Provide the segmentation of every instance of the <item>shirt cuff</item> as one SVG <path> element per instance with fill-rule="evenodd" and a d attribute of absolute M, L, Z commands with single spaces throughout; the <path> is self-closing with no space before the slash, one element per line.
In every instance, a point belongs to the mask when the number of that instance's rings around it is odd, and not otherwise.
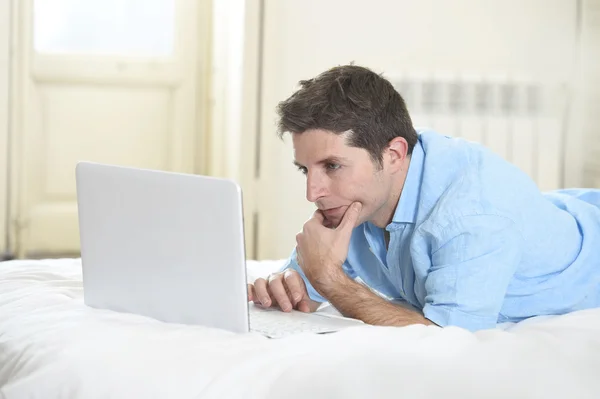
<path fill-rule="evenodd" d="M 489 316 L 484 317 L 467 313 L 455 308 L 449 308 L 445 306 L 439 306 L 426 304 L 423 310 L 424 317 L 428 319 L 441 327 L 454 326 L 466 329 L 472 332 L 480 330 L 495 328 L 497 323 L 497 319 Z"/>

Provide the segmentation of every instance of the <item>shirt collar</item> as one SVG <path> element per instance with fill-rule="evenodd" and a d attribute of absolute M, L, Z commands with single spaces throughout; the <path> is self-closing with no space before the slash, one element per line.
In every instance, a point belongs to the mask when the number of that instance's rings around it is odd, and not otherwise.
<path fill-rule="evenodd" d="M 424 165 L 424 152 L 420 140 L 419 139 L 413 149 L 406 178 L 399 201 L 393 216 L 391 225 L 398 223 L 415 223 L 418 207 L 418 203 Z"/>

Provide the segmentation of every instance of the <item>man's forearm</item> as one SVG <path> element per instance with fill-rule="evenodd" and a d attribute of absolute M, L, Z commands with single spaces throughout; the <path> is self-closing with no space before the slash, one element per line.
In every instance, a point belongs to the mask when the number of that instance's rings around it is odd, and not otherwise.
<path fill-rule="evenodd" d="M 328 287 L 323 287 L 322 291 L 323 296 L 327 298 L 333 306 L 345 316 L 361 320 L 368 324 L 386 326 L 404 326 L 415 324 L 436 325 L 418 313 L 394 304 L 380 297 L 362 285 L 345 276 Z"/>

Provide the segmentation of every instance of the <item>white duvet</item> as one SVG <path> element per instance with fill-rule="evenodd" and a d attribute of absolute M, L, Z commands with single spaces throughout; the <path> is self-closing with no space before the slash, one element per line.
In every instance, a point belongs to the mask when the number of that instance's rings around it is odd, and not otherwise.
<path fill-rule="evenodd" d="M 80 260 L 18 261 L 0 263 L 0 399 L 38 398 L 228 398 L 380 398 L 600 398 L 600 308 L 563 316 L 531 319 L 519 324 L 473 334 L 461 329 L 418 326 L 399 328 L 360 326 L 330 335 L 299 335 L 273 341 L 256 334 L 239 335 L 207 328 L 166 324 L 147 318 L 87 308 L 83 303 Z M 249 262 L 250 275 L 266 274 L 279 266 L 278 262 Z"/>

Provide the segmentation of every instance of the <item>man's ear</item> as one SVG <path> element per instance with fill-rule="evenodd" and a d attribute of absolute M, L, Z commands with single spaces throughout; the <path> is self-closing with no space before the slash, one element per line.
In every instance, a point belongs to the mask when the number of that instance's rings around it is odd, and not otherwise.
<path fill-rule="evenodd" d="M 404 164 L 408 153 L 408 144 L 405 138 L 400 137 L 396 137 L 390 141 L 386 150 L 388 165 L 393 173 L 400 170 Z"/>

